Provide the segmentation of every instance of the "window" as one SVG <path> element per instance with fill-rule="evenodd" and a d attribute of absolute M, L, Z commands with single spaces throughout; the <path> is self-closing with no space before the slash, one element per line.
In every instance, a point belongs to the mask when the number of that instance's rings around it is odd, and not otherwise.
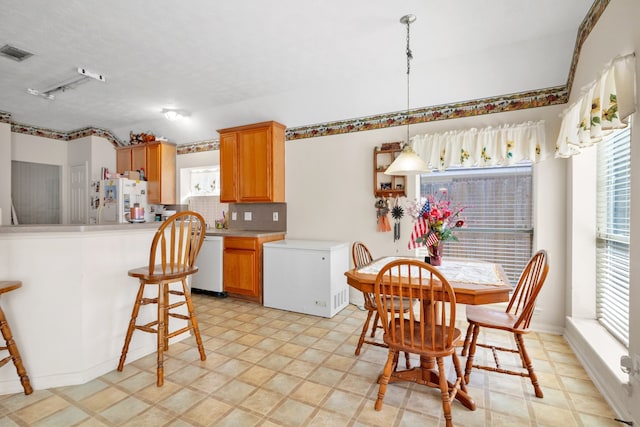
<path fill-rule="evenodd" d="M 211 167 L 207 168 L 195 168 L 190 170 L 190 194 L 194 196 L 202 196 L 219 195 L 220 189 L 219 180 L 219 167 Z"/>
<path fill-rule="evenodd" d="M 610 333 L 628 347 L 629 339 L 629 252 L 630 230 L 630 126 L 614 133 L 598 144 L 597 159 L 596 224 L 596 318 Z"/>
<path fill-rule="evenodd" d="M 444 248 L 444 255 L 480 259 L 500 263 L 512 283 L 516 283 L 532 254 L 532 239 L 533 235 L 532 214 L 533 210 L 532 195 L 532 168 L 530 164 L 516 166 L 493 168 L 470 168 L 450 169 L 444 172 L 436 172 L 421 176 L 420 195 L 433 194 L 443 187 L 448 190 L 451 199 L 455 204 L 468 207 L 464 210 L 465 226 L 456 233 L 460 241 L 448 241 Z M 426 255 L 426 249 L 420 249 L 419 255 Z"/>

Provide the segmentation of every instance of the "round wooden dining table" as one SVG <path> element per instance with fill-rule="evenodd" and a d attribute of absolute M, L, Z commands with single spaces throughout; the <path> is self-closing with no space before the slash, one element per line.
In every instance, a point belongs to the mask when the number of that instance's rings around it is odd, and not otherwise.
<path fill-rule="evenodd" d="M 509 301 L 510 294 L 512 287 L 500 264 L 471 259 L 455 258 L 445 258 L 441 266 L 437 267 L 449 281 L 454 290 L 456 298 L 456 304 L 467 304 L 472 305 L 497 303 Z M 345 274 L 349 285 L 363 292 L 374 293 L 374 286 L 378 272 L 386 263 L 401 258 L 411 258 L 409 257 L 384 257 L 375 260 L 366 265 L 349 270 Z M 433 386 L 439 384 L 439 374 L 433 370 L 434 363 L 432 359 L 421 359 L 420 366 L 405 370 L 397 370 L 392 373 L 389 383 L 403 381 L 411 381 L 426 385 Z M 472 410 L 476 410 L 476 404 L 468 393 L 459 390 L 455 398 L 466 407 Z"/>

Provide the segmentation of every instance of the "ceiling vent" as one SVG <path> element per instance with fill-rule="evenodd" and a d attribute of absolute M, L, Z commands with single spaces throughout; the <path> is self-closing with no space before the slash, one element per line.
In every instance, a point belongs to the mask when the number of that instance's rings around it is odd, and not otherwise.
<path fill-rule="evenodd" d="M 6 44 L 0 48 L 0 55 L 11 59 L 20 62 L 34 55 L 33 54 L 10 45 Z"/>

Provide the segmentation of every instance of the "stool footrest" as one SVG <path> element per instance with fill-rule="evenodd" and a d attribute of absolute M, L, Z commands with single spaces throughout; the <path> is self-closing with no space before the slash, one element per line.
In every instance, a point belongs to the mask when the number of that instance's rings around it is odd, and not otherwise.
<path fill-rule="evenodd" d="M 187 303 L 186 302 L 184 299 L 183 301 L 179 301 L 168 305 L 167 308 L 168 310 L 172 310 L 173 309 L 181 306 Z"/>
<path fill-rule="evenodd" d="M 180 319 L 185 320 L 189 320 L 191 319 L 190 316 L 185 315 L 177 313 L 169 313 L 170 318 L 171 317 Z"/>
<path fill-rule="evenodd" d="M 185 327 L 170 333 L 166 334 L 167 339 L 172 338 L 185 332 L 189 331 L 192 328 L 188 326 Z"/>
<path fill-rule="evenodd" d="M 0 361 L 0 367 L 1 367 L 8 363 L 13 358 L 10 356 L 8 356 L 1 360 Z"/>

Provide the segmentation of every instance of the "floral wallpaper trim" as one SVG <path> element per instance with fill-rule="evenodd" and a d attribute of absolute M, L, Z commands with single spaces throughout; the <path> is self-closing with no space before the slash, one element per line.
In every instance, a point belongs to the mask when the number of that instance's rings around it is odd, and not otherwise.
<path fill-rule="evenodd" d="M 126 145 L 121 141 L 109 130 L 95 127 L 88 127 L 67 132 L 54 130 L 40 127 L 16 123 L 11 120 L 11 113 L 0 112 L 0 122 L 10 123 L 12 132 L 64 141 L 68 141 L 90 136 L 97 136 L 105 138 L 116 147 Z"/>
<path fill-rule="evenodd" d="M 573 83 L 581 49 L 583 44 L 610 2 L 610 0 L 595 0 L 587 14 L 579 27 L 578 32 L 567 81 L 568 94 L 569 96 Z"/>
<path fill-rule="evenodd" d="M 566 87 L 559 86 L 546 89 L 484 99 L 415 109 L 408 112 L 404 111 L 315 125 L 286 129 L 286 140 L 293 140 L 385 128 L 404 125 L 473 116 L 560 104 L 568 103 L 568 93 Z"/>
<path fill-rule="evenodd" d="M 11 123 L 11 113 L 0 111 L 0 123 Z"/>
<path fill-rule="evenodd" d="M 205 141 L 197 142 L 189 144 L 182 144 L 177 146 L 177 154 L 188 154 L 192 153 L 212 151 L 219 150 L 219 140 L 207 140 Z"/>

